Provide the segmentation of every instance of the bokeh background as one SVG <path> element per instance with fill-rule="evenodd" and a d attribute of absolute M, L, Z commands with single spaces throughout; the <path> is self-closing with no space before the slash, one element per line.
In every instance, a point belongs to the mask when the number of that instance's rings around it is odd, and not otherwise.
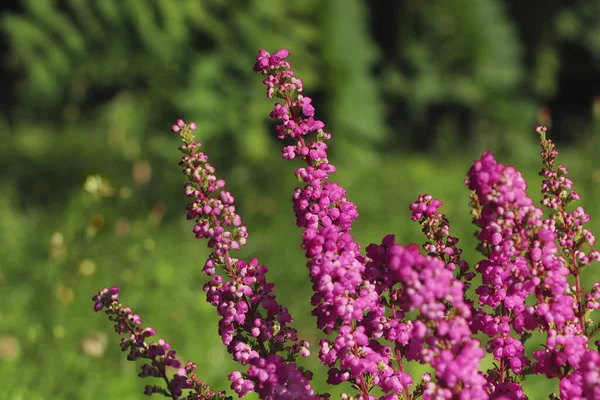
<path fill-rule="evenodd" d="M 503 163 L 518 165 L 530 183 L 530 195 L 539 200 L 539 153 L 534 124 L 548 124 L 592 219 L 590 226 L 600 233 L 600 99 L 600 0 L 561 1 L 533 0 L 302 0 L 25 0 L 3 1 L 0 136 L 0 399 L 141 399 L 144 385 L 153 382 L 136 378 L 140 364 L 126 361 L 107 317 L 92 312 L 91 296 L 104 286 L 121 285 L 123 300 L 170 342 L 184 360 L 194 359 L 203 378 L 215 388 L 227 388 L 226 375 L 238 366 L 231 361 L 217 335 L 215 310 L 204 300 L 202 266 L 207 255 L 206 242 L 193 239 L 192 224 L 185 220 L 183 179 L 178 166 L 177 138 L 168 131 L 176 117 L 197 121 L 199 135 L 219 174 L 226 179 L 250 233 L 243 257 L 257 256 L 268 267 L 280 301 L 290 308 L 303 338 L 312 341 L 315 354 L 320 333 L 315 330 L 309 304 L 311 290 L 291 206 L 296 164 L 282 160 L 269 113 L 273 102 L 265 98 L 262 78 L 251 70 L 258 49 L 290 48 L 291 61 L 333 137 L 331 142 L 332 160 L 340 169 L 336 176 L 362 213 L 353 232 L 364 246 L 394 232 L 401 243 L 423 242 L 418 226 L 410 221 L 409 204 L 426 191 L 439 197 L 470 262 L 476 262 L 467 188 L 462 184 L 470 164 L 487 148 Z M 533 399 L 546 398 L 558 385 L 532 379 L 525 383 Z M 306 364 L 315 371 L 314 387 L 325 391 L 325 371 L 315 358 Z M 600 274 L 591 270 L 583 277 L 588 287 Z"/>

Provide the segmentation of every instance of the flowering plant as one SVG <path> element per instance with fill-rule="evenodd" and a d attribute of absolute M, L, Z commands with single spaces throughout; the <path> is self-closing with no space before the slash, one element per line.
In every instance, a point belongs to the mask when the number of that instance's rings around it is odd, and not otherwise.
<path fill-rule="evenodd" d="M 347 384 L 352 393 L 342 394 L 342 399 L 527 399 L 520 382 L 530 374 L 540 374 L 559 381 L 561 399 L 600 399 L 600 341 L 591 342 L 600 329 L 591 319 L 592 312 L 600 307 L 600 282 L 585 290 L 580 278 L 581 271 L 600 258 L 592 232 L 583 227 L 590 219 L 581 206 L 571 210 L 570 204 L 580 198 L 564 166 L 556 163 L 558 152 L 542 126 L 535 128 L 541 140 L 543 206 L 549 211 L 546 215 L 526 194 L 527 185 L 519 170 L 497 162 L 488 151 L 470 167 L 465 183 L 471 191 L 471 205 L 482 259 L 472 266 L 462 259 L 457 237 L 452 237 L 448 219 L 439 210 L 443 203 L 426 193 L 410 205 L 413 220 L 420 224 L 426 237 L 423 246 L 396 244 L 394 235 L 386 235 L 379 244 L 369 244 L 363 252 L 351 233 L 353 221 L 358 217 L 357 206 L 346 198 L 346 190 L 329 178 L 336 170 L 327 157 L 329 134 L 323 122 L 316 119 L 311 99 L 303 95 L 303 84 L 286 60 L 290 52 L 284 49 L 273 54 L 260 50 L 254 70 L 266 76 L 267 96 L 281 99 L 269 115 L 278 121 L 277 138 L 293 143 L 282 148 L 283 159 L 300 159 L 304 164 L 294 172 L 300 183 L 292 196 L 297 225 L 302 229 L 302 242 L 314 294 L 311 301 L 317 325 L 329 338 L 320 341 L 319 358 L 329 369 L 327 382 L 331 385 Z M 240 398 L 253 391 L 264 399 L 326 399 L 330 395 L 315 393 L 311 386 L 312 374 L 296 364 L 297 358 L 310 356 L 309 343 L 299 338 L 288 309 L 278 302 L 266 274 L 267 268 L 255 258 L 246 261 L 233 256 L 247 242 L 248 232 L 236 210 L 235 200 L 195 139 L 196 124 L 179 120 L 171 129 L 181 138 L 182 166 L 186 178 L 187 218 L 196 222 L 192 230 L 197 238 L 207 239 L 212 252 L 202 269 L 209 279 L 203 290 L 221 318 L 218 329 L 224 346 L 245 369 L 230 373 L 231 388 Z M 165 340 L 146 342 L 157 333 L 151 327 L 142 327 L 140 317 L 118 301 L 119 287 L 104 288 L 93 298 L 95 312 L 104 309 L 122 337 L 121 346 L 130 360 L 145 359 L 139 376 L 162 378 L 166 387 L 147 385 L 146 394 L 160 393 L 173 399 L 229 399 L 225 392 L 212 390 L 198 378 L 193 362 L 183 364 Z M 545 336 L 545 344 L 527 355 L 523 344 L 536 331 Z M 404 369 L 409 360 L 431 366 L 433 373 L 414 376 Z M 483 370 L 480 365 L 487 351 L 495 361 L 493 369 Z M 473 285 L 475 294 L 465 295 Z"/>

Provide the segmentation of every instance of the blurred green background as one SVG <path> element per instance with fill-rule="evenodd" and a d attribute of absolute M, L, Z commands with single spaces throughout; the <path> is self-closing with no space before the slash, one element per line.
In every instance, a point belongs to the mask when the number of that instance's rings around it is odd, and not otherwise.
<path fill-rule="evenodd" d="M 0 131 L 0 397 L 15 400 L 60 399 L 142 399 L 144 384 L 158 382 L 136 378 L 140 364 L 127 362 L 106 315 L 93 313 L 91 298 L 102 286 L 121 285 L 123 301 L 168 340 L 184 360 L 194 359 L 203 378 L 216 389 L 228 387 L 226 375 L 236 368 L 217 336 L 215 310 L 205 302 L 201 269 L 207 255 L 206 242 L 193 239 L 192 224 L 185 220 L 184 180 L 178 168 L 178 140 L 168 129 L 178 116 L 197 123 L 204 148 L 233 193 L 251 235 L 242 257 L 257 256 L 269 269 L 279 300 L 290 308 L 302 337 L 313 342 L 313 360 L 305 364 L 315 371 L 314 387 L 323 392 L 326 375 L 317 360 L 319 334 L 310 315 L 310 286 L 290 200 L 296 183 L 292 173 L 298 165 L 282 160 L 269 113 L 273 102 L 265 98 L 262 78 L 251 70 L 258 49 L 290 48 L 291 61 L 334 139 L 330 143 L 336 175 L 362 213 L 352 232 L 364 246 L 394 232 L 401 243 L 423 242 L 418 226 L 410 221 L 409 204 L 426 191 L 439 197 L 470 262 L 476 262 L 465 179 L 468 168 L 484 149 L 491 149 L 502 163 L 518 165 L 530 183 L 532 197 L 539 200 L 539 153 L 534 124 L 548 124 L 592 219 L 590 227 L 600 233 L 600 161 L 600 0 L 563 1 L 519 0 L 308 0 L 293 2 L 278 0 L 22 0 L 3 3 Z M 532 399 L 541 399 L 558 386 L 533 379 L 525 382 Z M 590 269 L 584 279 L 588 288 L 600 274 Z"/>

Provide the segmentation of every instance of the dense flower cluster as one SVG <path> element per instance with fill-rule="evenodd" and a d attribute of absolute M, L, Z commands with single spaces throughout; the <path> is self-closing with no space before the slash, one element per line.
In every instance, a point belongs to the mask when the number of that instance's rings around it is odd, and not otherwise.
<path fill-rule="evenodd" d="M 342 400 L 442 400 L 527 400 L 520 382 L 529 375 L 538 374 L 557 380 L 562 400 L 600 400 L 600 342 L 590 343 L 600 329 L 592 320 L 592 312 L 600 307 L 600 283 L 596 282 L 586 291 L 580 279 L 581 272 L 600 257 L 600 252 L 590 249 L 595 243 L 594 234 L 583 226 L 590 220 L 582 206 L 571 210 L 570 203 L 580 199 L 563 165 L 555 165 L 558 154 L 544 127 L 535 128 L 542 141 L 542 205 L 550 211 L 546 216 L 526 193 L 527 183 L 519 171 L 497 162 L 488 151 L 470 167 L 465 183 L 470 190 L 478 247 L 484 258 L 470 265 L 463 258 L 458 238 L 451 236 L 449 220 L 440 211 L 441 201 L 426 193 L 410 205 L 413 220 L 421 224 L 426 242 L 405 246 L 395 243 L 395 235 L 386 235 L 379 244 L 369 244 L 364 253 L 350 231 L 358 215 L 357 206 L 346 197 L 346 190 L 330 178 L 337 168 L 329 162 L 327 150 L 331 135 L 316 115 L 311 98 L 303 95 L 303 83 L 290 67 L 288 50 L 282 49 L 273 54 L 261 49 L 253 69 L 264 75 L 268 98 L 279 98 L 269 116 L 277 121 L 277 137 L 283 141 L 282 158 L 304 162 L 294 173 L 301 185 L 295 189 L 292 200 L 297 226 L 302 229 L 302 246 L 314 292 L 311 303 L 318 328 L 327 336 L 320 343 L 319 358 L 329 369 L 327 382 L 331 385 L 349 383 L 355 393 L 342 393 Z M 246 372 L 234 371 L 229 376 L 231 387 L 241 398 L 254 391 L 263 399 L 327 399 L 329 394 L 316 394 L 311 386 L 312 374 L 295 364 L 296 358 L 310 356 L 309 343 L 298 338 L 289 310 L 276 301 L 273 284 L 266 280 L 267 269 L 255 258 L 245 262 L 230 255 L 246 244 L 248 232 L 236 210 L 235 201 L 194 139 L 195 124 L 179 120 L 171 128 L 183 140 L 181 166 L 186 177 L 185 194 L 191 200 L 186 218 L 196 221 L 193 230 L 197 238 L 208 239 L 208 247 L 213 249 L 202 270 L 209 278 L 203 290 L 220 317 L 219 334 L 234 360 L 247 367 Z M 225 392 L 214 393 L 196 377 L 194 364 L 181 365 L 164 339 L 146 345 L 145 339 L 156 334 L 152 328 L 140 329 L 141 319 L 118 303 L 118 288 L 103 289 L 94 299 L 96 312 L 105 307 L 119 334 L 128 334 L 121 347 L 130 351 L 129 359 L 145 358 L 152 361 L 142 367 L 141 377 L 162 377 L 168 387 L 147 386 L 146 394 L 160 393 L 179 400 L 185 389 L 191 389 L 187 399 L 225 399 Z M 408 369 L 409 361 L 428 365 L 431 371 L 415 379 Z M 524 342 L 538 331 L 544 335 L 545 344 L 530 350 Z M 494 360 L 494 367 L 484 372 L 480 364 L 487 351 Z M 178 371 L 169 379 L 166 366 Z"/>
<path fill-rule="evenodd" d="M 518 378 L 532 372 L 561 378 L 561 397 L 574 398 L 574 393 L 583 391 L 581 382 L 571 373 L 579 368 L 578 359 L 588 350 L 578 278 L 578 268 L 589 265 L 589 259 L 597 256 L 595 251 L 590 251 L 590 256 L 574 256 L 571 260 L 582 259 L 582 263 L 573 269 L 574 262 L 569 264 L 569 255 L 582 254 L 578 248 L 585 241 L 593 246 L 593 235 L 581 227 L 588 219 L 580 206 L 572 215 L 565 212 L 566 205 L 580 196 L 571 189 L 566 196 L 563 192 L 573 186 L 566 176 L 567 169 L 560 165 L 558 174 L 552 170 L 554 158 L 558 155 L 552 143 L 545 138 L 545 128 L 538 129 L 542 137 L 542 157 L 546 167 L 540 174 L 547 178 L 542 185 L 543 205 L 560 212 L 544 218 L 543 213 L 525 193 L 527 185 L 520 173 L 513 168 L 497 163 L 490 153 L 485 153 L 469 171 L 467 183 L 473 191 L 473 207 L 476 211 L 474 223 L 481 228 L 479 249 L 487 258 L 477 263 L 476 270 L 481 276 L 483 284 L 476 290 L 482 307 L 475 312 L 472 327 L 474 332 L 481 331 L 492 338 L 486 347 L 499 362 L 499 368 L 489 375 L 490 388 L 500 388 L 510 381 L 514 398 L 525 398 L 524 394 L 515 396 L 514 392 L 521 393 Z M 547 333 L 546 349 L 533 352 L 534 365 L 525 354 L 522 342 L 509 335 L 513 332 L 526 339 L 536 328 Z M 574 274 L 577 287 L 575 295 L 571 292 L 568 277 Z M 525 305 L 530 295 L 538 301 L 535 305 Z M 564 364 L 570 354 L 576 354 L 571 364 Z M 579 243 L 575 244 L 573 232 L 578 232 Z"/>
<path fill-rule="evenodd" d="M 247 230 L 236 210 L 233 197 L 230 192 L 223 190 L 225 181 L 215 177 L 215 169 L 208 161 L 208 156 L 199 150 L 201 143 L 195 140 L 196 123 L 186 124 L 181 118 L 172 127 L 172 131 L 182 138 L 180 150 L 184 155 L 180 164 L 189 182 L 184 186 L 184 194 L 193 201 L 187 206 L 187 218 L 196 221 L 193 231 L 197 238 L 208 238 L 208 247 L 216 249 L 206 261 L 203 272 L 212 279 L 203 287 L 207 294 L 207 301 L 213 305 L 221 317 L 219 324 L 219 334 L 235 360 L 244 365 L 250 364 L 246 375 L 236 371 L 228 376 L 237 394 L 243 397 L 249 392 L 256 391 L 264 398 L 279 398 L 286 393 L 294 393 L 295 398 L 317 399 L 308 381 L 313 375 L 306 373 L 293 362 L 296 357 L 310 355 L 308 342 L 298 340 L 296 329 L 291 327 L 292 318 L 287 308 L 280 305 L 273 293 L 274 285 L 266 280 L 267 267 L 260 265 L 255 257 L 248 262 L 231 257 L 230 252 L 246 244 Z M 223 271 L 230 280 L 226 280 L 218 271 Z M 287 360 L 277 354 L 286 352 Z M 281 372 L 281 365 L 285 365 L 285 373 Z"/>
<path fill-rule="evenodd" d="M 377 289 L 381 296 L 389 292 L 388 306 L 392 309 L 390 318 L 381 318 L 381 333 L 377 333 L 375 337 L 382 335 L 388 341 L 395 344 L 398 362 L 404 357 L 409 361 L 416 361 L 429 364 L 434 368 L 437 382 L 426 382 L 423 395 L 424 399 L 451 398 L 460 392 L 463 399 L 487 399 L 487 394 L 484 389 L 485 381 L 483 375 L 478 372 L 480 360 L 485 356 L 478 340 L 472 338 L 468 323 L 471 312 L 470 307 L 464 300 L 464 284 L 455 278 L 451 269 L 439 258 L 422 255 L 416 245 L 406 247 L 394 243 L 394 235 L 387 235 L 380 245 L 370 245 L 367 249 L 367 255 L 371 260 L 368 265 L 368 274 L 377 284 Z M 405 320 L 406 314 L 418 310 L 417 318 Z"/>
<path fill-rule="evenodd" d="M 294 74 L 285 58 L 290 54 L 287 50 L 281 50 L 272 55 L 264 51 L 260 52 L 254 70 L 266 75 L 267 97 L 279 97 L 285 102 L 276 104 L 270 116 L 278 121 L 277 130 L 279 139 L 291 138 L 296 142 L 283 148 L 283 159 L 301 158 L 307 165 L 296 170 L 296 177 L 306 185 L 296 188 L 293 198 L 297 226 L 304 228 L 302 248 L 306 251 L 307 264 L 315 293 L 311 300 L 317 320 L 317 326 L 328 334 L 335 332 L 336 338 L 331 341 L 322 340 L 320 356 L 323 363 L 331 367 L 328 383 L 337 384 L 343 381 L 349 381 L 359 386 L 365 399 L 371 389 L 369 381 L 387 391 L 392 390 L 388 383 L 394 369 L 390 366 L 390 354 L 385 347 L 370 343 L 369 333 L 373 321 L 384 311 L 374 285 L 365 275 L 365 257 L 360 252 L 360 246 L 351 235 L 352 223 L 358 216 L 356 206 L 346 199 L 346 191 L 336 183 L 329 181 L 329 176 L 337 170 L 328 160 L 327 141 L 332 136 L 323 130 L 324 123 L 314 119 L 315 111 L 310 98 L 302 95 L 303 83 Z M 310 133 L 314 133 L 314 140 L 305 140 Z M 334 367 L 339 362 L 339 368 Z"/>

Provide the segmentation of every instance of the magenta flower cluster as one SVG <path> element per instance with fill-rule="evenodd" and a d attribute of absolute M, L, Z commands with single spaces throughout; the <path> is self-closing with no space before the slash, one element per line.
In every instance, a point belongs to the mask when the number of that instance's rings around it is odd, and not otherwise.
<path fill-rule="evenodd" d="M 303 84 L 286 60 L 290 51 L 283 49 L 271 54 L 261 49 L 253 69 L 265 76 L 268 98 L 279 98 L 269 116 L 277 121 L 277 137 L 283 141 L 282 158 L 302 161 L 294 173 L 300 184 L 291 196 L 297 225 L 302 229 L 301 243 L 314 293 L 310 301 L 317 326 L 324 334 L 317 353 L 321 362 L 328 367 L 327 384 L 347 387 L 341 398 L 348 400 L 443 400 L 527 400 L 521 381 L 531 375 L 541 375 L 556 381 L 562 400 L 600 400 L 600 341 L 593 342 L 600 329 L 591 316 L 600 306 L 600 283 L 582 283 L 581 272 L 600 258 L 600 251 L 592 250 L 596 237 L 584 226 L 590 219 L 583 208 L 570 205 L 581 198 L 563 165 L 556 165 L 558 153 L 544 126 L 535 128 L 541 140 L 543 212 L 526 193 L 527 183 L 519 171 L 498 162 L 488 151 L 469 169 L 465 183 L 471 192 L 471 205 L 481 259 L 471 264 L 463 259 L 458 237 L 451 236 L 450 223 L 440 210 L 443 202 L 426 193 L 410 205 L 413 220 L 421 225 L 425 238 L 421 246 L 396 244 L 394 235 L 386 235 L 379 244 L 370 244 L 363 250 L 352 234 L 353 222 L 359 217 L 356 205 L 347 198 L 346 190 L 331 179 L 337 168 L 328 161 L 328 142 L 332 136 L 316 116 L 311 97 L 303 96 Z M 312 373 L 295 364 L 298 357 L 310 357 L 309 343 L 299 338 L 288 309 L 277 301 L 265 267 L 255 258 L 248 261 L 234 257 L 234 253 L 247 243 L 248 231 L 236 211 L 235 200 L 195 139 L 196 124 L 179 120 L 170 128 L 181 138 L 182 168 L 187 181 L 183 191 L 189 199 L 187 218 L 194 221 L 193 232 L 197 238 L 206 239 L 212 252 L 204 265 L 206 298 L 220 317 L 218 331 L 230 355 L 244 368 L 230 373 L 231 388 L 240 398 L 254 391 L 262 399 L 328 399 L 330 394 L 314 392 Z M 141 328 L 141 318 L 118 301 L 118 287 L 103 289 L 93 298 L 95 312 L 104 309 L 122 338 L 122 348 L 131 360 L 146 359 L 139 377 L 160 377 L 166 386 L 146 386 L 146 394 L 160 393 L 174 399 L 226 399 L 226 392 L 214 392 L 196 376 L 195 363 L 182 364 L 163 339 L 147 344 L 146 339 L 156 334 L 151 327 Z M 431 371 L 418 376 L 411 372 L 410 363 L 426 364 Z M 485 356 L 495 361 L 489 370 L 481 366 Z M 524 346 L 534 335 L 544 344 Z"/>

